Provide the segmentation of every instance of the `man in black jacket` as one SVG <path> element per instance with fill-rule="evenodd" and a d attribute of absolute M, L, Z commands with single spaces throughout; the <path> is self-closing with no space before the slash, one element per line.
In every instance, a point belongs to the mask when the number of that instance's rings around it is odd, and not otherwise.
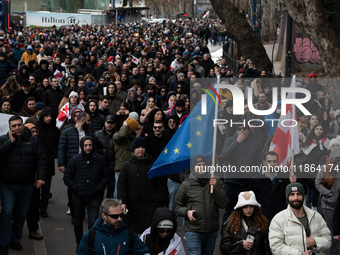
<path fill-rule="evenodd" d="M 99 113 L 98 108 L 97 102 L 94 100 L 89 100 L 88 107 L 88 112 L 90 116 L 91 120 L 90 122 L 91 122 L 89 129 L 94 133 L 100 130 L 101 130 L 104 125 L 104 117 L 103 115 Z"/>
<path fill-rule="evenodd" d="M 47 210 L 50 191 L 52 179 L 52 176 L 55 175 L 55 168 L 54 159 L 58 158 L 58 147 L 60 135 L 60 130 L 56 126 L 56 118 L 53 111 L 51 107 L 47 107 L 40 113 L 39 120 L 35 125 L 39 128 L 39 133 L 38 137 L 42 144 L 46 152 L 47 160 L 47 173 L 45 185 L 43 186 L 41 194 L 40 215 L 44 218 L 48 217 Z"/>
<path fill-rule="evenodd" d="M 90 66 L 86 64 L 85 58 L 82 56 L 80 57 L 79 58 L 79 65 L 77 66 L 77 70 L 82 71 L 85 78 L 86 74 L 91 73 L 91 68 Z"/>
<path fill-rule="evenodd" d="M 273 151 L 270 151 L 265 154 L 263 162 L 263 173 L 258 173 L 252 178 L 250 182 L 250 186 L 249 190 L 255 191 L 254 192 L 258 201 L 261 205 L 261 211 L 266 217 L 269 223 L 276 214 L 283 210 L 287 208 L 286 202 L 286 198 L 285 194 L 286 186 L 290 183 L 289 178 L 289 173 L 285 177 L 282 172 L 278 172 L 274 171 L 278 165 L 279 161 L 277 153 Z"/>
<path fill-rule="evenodd" d="M 30 97 L 34 97 L 36 100 L 36 102 L 40 102 L 41 100 L 40 96 L 33 90 L 30 87 L 30 85 L 28 81 L 23 81 L 21 85 L 22 87 L 22 89 L 15 92 L 12 98 L 12 107 L 13 111 L 18 112 L 18 113 L 21 112 L 24 102 Z"/>
<path fill-rule="evenodd" d="M 23 126 L 23 122 L 20 116 L 14 115 L 9 120 L 10 131 L 7 134 L 0 137 L 0 158 L 1 162 L 0 179 L 0 193 L 1 203 L 0 226 L 0 253 L 8 255 L 8 246 L 15 250 L 22 250 L 23 248 L 20 243 L 24 223 L 26 215 L 31 199 L 33 192 L 33 184 L 36 178 L 37 172 L 37 188 L 43 187 L 46 177 L 46 155 L 42 145 L 38 138 L 32 135 L 29 129 Z"/>
<path fill-rule="evenodd" d="M 34 73 L 37 77 L 37 81 L 41 83 L 42 83 L 44 78 L 49 78 L 49 77 L 54 75 L 53 72 L 48 69 L 49 63 L 46 59 L 42 59 L 39 64 L 40 68 L 38 70 L 34 71 Z"/>
<path fill-rule="evenodd" d="M 59 171 L 64 172 L 67 166 L 71 159 L 81 151 L 79 143 L 80 139 L 85 136 L 93 136 L 93 134 L 88 128 L 90 121 L 90 116 L 83 112 L 78 115 L 75 125 L 70 127 L 63 130 L 60 137 L 58 148 L 58 163 Z M 68 205 L 70 208 L 70 213 L 73 217 L 73 207 L 71 202 L 72 200 L 72 193 L 70 189 L 68 189 L 68 198 L 69 200 Z"/>
<path fill-rule="evenodd" d="M 114 115 L 108 115 L 105 119 L 104 127 L 98 131 L 94 135 L 95 143 L 99 154 L 105 159 L 109 169 L 110 178 L 107 187 L 107 198 L 113 198 L 113 194 L 115 189 L 115 174 L 114 170 L 115 160 L 115 156 L 113 140 L 113 135 L 116 131 L 115 132 L 116 123 L 116 119 Z"/>
<path fill-rule="evenodd" d="M 45 91 L 43 98 L 43 102 L 45 103 L 46 107 L 51 107 L 51 108 L 55 117 L 56 116 L 58 115 L 58 108 L 61 101 L 63 97 L 64 93 L 65 92 L 61 90 L 59 86 L 58 80 L 56 77 L 52 77 L 54 78 L 51 78 L 51 83 L 48 90 Z"/>
<path fill-rule="evenodd" d="M 76 238 L 77 250 L 83 235 L 83 220 L 85 216 L 84 212 L 87 206 L 88 218 L 88 228 L 90 229 L 95 222 L 99 214 L 99 209 L 101 201 L 101 195 L 108 181 L 108 168 L 104 158 L 98 154 L 94 152 L 93 145 L 93 139 L 89 136 L 85 136 L 80 140 L 81 153 L 72 158 L 67 167 L 64 174 L 64 183 L 72 190 L 73 194 L 74 218 L 74 229 Z"/>
<path fill-rule="evenodd" d="M 105 71 L 109 71 L 108 70 L 104 65 L 104 61 L 102 58 L 98 60 L 98 67 L 94 68 L 92 72 L 93 77 L 97 80 L 95 81 L 98 82 L 100 77 L 102 76 Z"/>

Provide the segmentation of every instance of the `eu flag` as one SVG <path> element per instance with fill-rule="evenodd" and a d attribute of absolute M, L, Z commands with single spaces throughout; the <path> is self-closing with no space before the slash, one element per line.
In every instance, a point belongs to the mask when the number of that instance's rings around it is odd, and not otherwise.
<path fill-rule="evenodd" d="M 202 104 L 200 100 L 195 107 L 174 135 L 157 159 L 148 174 L 148 178 L 173 174 L 183 171 L 190 168 L 190 159 L 199 154 L 205 156 L 209 163 L 212 158 L 214 129 L 213 124 L 215 113 L 215 100 L 206 94 L 206 114 L 201 113 Z"/>

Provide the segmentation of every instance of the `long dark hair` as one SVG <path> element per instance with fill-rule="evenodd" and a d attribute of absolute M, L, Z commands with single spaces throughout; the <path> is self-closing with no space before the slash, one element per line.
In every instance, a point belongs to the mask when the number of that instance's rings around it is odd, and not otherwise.
<path fill-rule="evenodd" d="M 326 133 L 324 130 L 320 137 L 317 137 L 314 132 L 316 128 L 320 126 L 321 127 L 323 128 L 321 124 L 317 124 L 316 126 L 311 129 L 306 138 L 306 140 L 304 146 L 304 147 L 308 147 L 311 143 L 314 138 L 317 142 L 318 141 L 326 137 Z"/>

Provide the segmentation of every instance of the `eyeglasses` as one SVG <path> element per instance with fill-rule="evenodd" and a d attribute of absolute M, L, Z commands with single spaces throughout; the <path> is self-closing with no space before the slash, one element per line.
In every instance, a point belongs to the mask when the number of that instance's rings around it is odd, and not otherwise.
<path fill-rule="evenodd" d="M 172 232 L 172 229 L 158 229 L 158 233 L 163 234 L 163 233 L 167 233 L 168 234 Z"/>
<path fill-rule="evenodd" d="M 105 212 L 105 216 L 106 215 L 113 219 L 117 219 L 120 218 L 118 217 L 123 218 L 124 214 L 125 213 L 117 214 L 106 214 Z"/>
<path fill-rule="evenodd" d="M 162 129 L 164 127 L 160 126 L 155 126 L 152 128 L 157 129 Z"/>
<path fill-rule="evenodd" d="M 241 130 L 245 131 L 248 129 L 244 127 L 243 128 L 239 128 L 236 130 L 241 131 L 243 131 Z"/>
<path fill-rule="evenodd" d="M 249 108 L 244 108 L 244 111 L 249 110 Z"/>

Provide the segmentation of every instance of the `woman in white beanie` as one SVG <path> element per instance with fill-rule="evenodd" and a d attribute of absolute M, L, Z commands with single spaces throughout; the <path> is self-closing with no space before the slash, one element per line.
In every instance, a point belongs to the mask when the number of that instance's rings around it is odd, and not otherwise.
<path fill-rule="evenodd" d="M 234 209 L 235 209 L 223 225 L 223 229 L 220 246 L 220 250 L 222 255 L 237 254 L 248 254 L 246 255 L 259 254 L 264 255 L 271 254 L 269 246 L 268 235 L 268 222 L 266 218 L 262 213 L 260 209 L 261 205 L 257 201 L 253 191 L 246 191 L 240 193 L 238 197 L 238 201 Z"/>

